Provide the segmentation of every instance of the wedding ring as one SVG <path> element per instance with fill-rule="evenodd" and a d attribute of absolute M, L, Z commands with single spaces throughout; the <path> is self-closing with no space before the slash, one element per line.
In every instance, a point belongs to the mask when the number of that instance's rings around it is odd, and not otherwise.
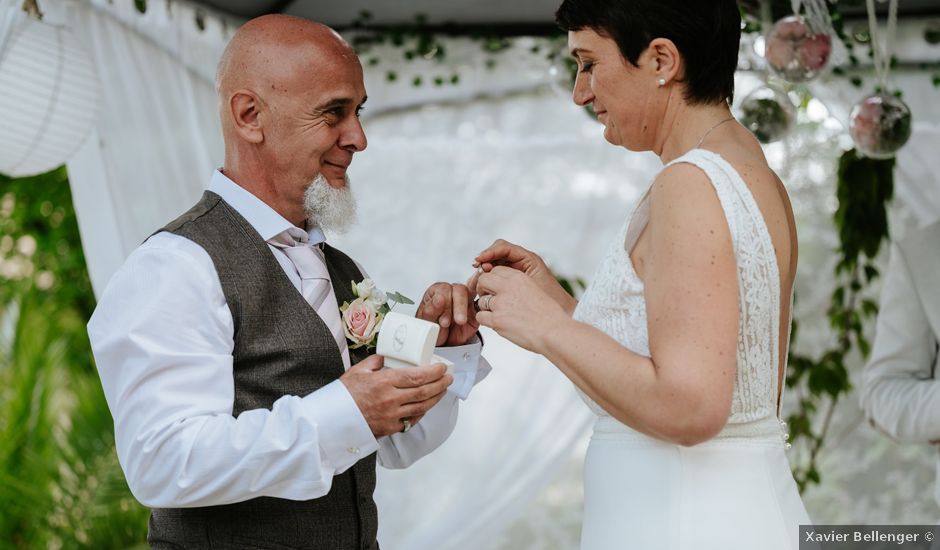
<path fill-rule="evenodd" d="M 406 418 L 407 419 L 401 419 L 402 424 L 402 428 L 401 433 L 405 433 L 409 431 L 412 427 L 412 424 L 410 420 Z"/>
<path fill-rule="evenodd" d="M 490 303 L 492 299 L 493 295 L 487 294 L 480 297 L 477 302 L 477 308 L 481 310 L 490 311 Z"/>

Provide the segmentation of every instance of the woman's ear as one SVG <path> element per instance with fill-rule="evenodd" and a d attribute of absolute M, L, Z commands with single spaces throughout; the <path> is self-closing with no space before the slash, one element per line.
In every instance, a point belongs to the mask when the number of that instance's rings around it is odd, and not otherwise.
<path fill-rule="evenodd" d="M 682 79 L 682 59 L 676 46 L 671 40 L 664 38 L 656 38 L 650 42 L 646 52 L 649 56 L 650 65 L 656 79 L 661 87 Z"/>
<path fill-rule="evenodd" d="M 238 90 L 231 95 L 229 101 L 229 115 L 232 120 L 232 126 L 241 138 L 247 142 L 257 144 L 263 142 L 264 135 L 260 117 L 262 104 L 257 95 L 248 90 Z"/>

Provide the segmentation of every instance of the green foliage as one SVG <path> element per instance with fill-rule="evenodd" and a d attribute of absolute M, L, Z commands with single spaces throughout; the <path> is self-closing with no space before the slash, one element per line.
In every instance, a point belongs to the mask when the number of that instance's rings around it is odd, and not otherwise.
<path fill-rule="evenodd" d="M 401 304 L 412 305 L 416 302 L 403 295 L 398 292 L 388 292 L 386 295 L 389 301 Z"/>
<path fill-rule="evenodd" d="M 94 307 L 65 170 L 61 169 L 34 178 L 14 179 L 0 177 L 0 405 L 0 548 L 125 548 L 145 541 L 147 511 L 131 497 L 115 454 L 111 419 L 92 360 L 84 325 Z"/>
<path fill-rule="evenodd" d="M 95 304 L 80 240 L 65 169 L 61 168 L 35 177 L 12 179 L 0 174 L 0 311 L 15 298 L 35 289 L 35 299 L 40 307 L 57 306 L 74 312 L 75 316 L 66 316 L 59 320 L 61 336 L 67 339 L 66 343 L 69 363 L 88 372 L 94 372 L 83 323 L 90 317 Z"/>
<path fill-rule="evenodd" d="M 576 298 L 587 288 L 587 282 L 581 277 L 569 278 L 555 274 L 555 278 L 563 289 L 570 295 Z"/>
<path fill-rule="evenodd" d="M 888 235 L 887 206 L 893 196 L 894 180 L 893 175 L 894 159 L 878 160 L 862 157 L 853 149 L 843 155 L 839 163 L 837 186 L 839 206 L 833 218 L 840 238 L 839 259 L 834 273 L 836 282 L 827 315 L 835 335 L 835 343 L 816 360 L 790 352 L 786 387 L 796 389 L 800 397 L 797 411 L 788 417 L 791 441 L 804 443 L 808 451 L 806 463 L 794 466 L 794 476 L 801 491 L 820 481 L 817 459 L 826 439 L 836 403 L 852 389 L 846 363 L 854 352 L 867 359 L 871 346 L 864 334 L 865 323 L 877 315 L 878 307 L 875 301 L 864 296 L 867 286 L 880 275 L 874 261 Z M 794 321 L 790 347 L 796 342 L 798 324 Z M 815 421 L 818 411 L 826 406 L 826 413 L 821 422 Z"/>
<path fill-rule="evenodd" d="M 384 45 L 399 49 L 403 59 L 410 62 L 421 59 L 439 62 L 442 71 L 450 71 L 443 63 L 447 58 L 447 50 L 442 37 L 446 35 L 467 37 L 479 43 L 481 50 L 491 56 L 484 61 L 486 69 L 494 69 L 497 63 L 494 56 L 508 50 L 512 45 L 512 40 L 496 29 L 485 26 L 460 26 L 450 23 L 431 26 L 426 15 L 417 13 L 411 22 L 391 25 L 377 25 L 373 23 L 373 14 L 364 10 L 352 23 L 349 30 L 353 31 L 351 41 L 360 57 L 370 54 L 366 61 L 371 67 L 381 64 L 381 58 L 370 53 L 374 47 Z M 458 84 L 461 77 L 457 74 L 438 74 L 424 76 L 416 75 L 409 81 L 413 87 L 419 87 L 429 84 L 439 87 Z M 396 82 L 400 77 L 394 70 L 388 70 L 385 75 L 386 82 Z M 553 29 L 550 33 L 554 39 L 563 39 L 564 35 L 560 29 Z M 535 46 L 530 49 L 532 55 L 540 55 L 541 47 Z"/>
<path fill-rule="evenodd" d="M 840 160 L 838 170 L 837 195 L 839 206 L 834 217 L 841 244 L 841 259 L 836 272 L 854 271 L 862 254 L 870 260 L 876 257 L 883 241 L 888 235 L 887 204 L 893 196 L 894 184 L 893 172 L 895 159 L 879 160 L 867 158 L 860 155 L 854 149 L 845 153 Z"/>
<path fill-rule="evenodd" d="M 441 69 L 433 74 L 412 76 L 408 81 L 414 88 L 429 85 L 437 87 L 459 83 L 460 77 L 456 74 L 441 74 L 450 70 L 446 65 L 447 50 L 442 36 L 460 36 L 476 41 L 488 56 L 483 65 L 488 69 L 495 69 L 499 54 L 510 49 L 513 43 L 510 37 L 520 33 L 545 37 L 545 42 L 530 47 L 530 53 L 534 56 L 544 57 L 554 63 L 559 55 L 567 64 L 573 62 L 568 55 L 563 53 L 567 39 L 566 33 L 551 25 L 536 29 L 501 28 L 491 25 L 458 25 L 453 23 L 431 24 L 425 14 L 416 14 L 410 22 L 382 25 L 374 24 L 372 12 L 363 11 L 344 31 L 351 31 L 351 41 L 358 54 L 370 66 L 378 66 L 383 60 L 371 50 L 376 46 L 390 46 L 399 50 L 403 59 L 409 62 L 421 59 L 436 61 Z M 861 88 L 865 82 L 859 75 L 847 73 L 846 68 L 854 71 L 863 70 L 854 49 L 856 45 L 866 46 L 868 58 L 873 58 L 874 52 L 870 37 L 864 27 L 856 26 L 847 31 L 842 11 L 847 7 L 861 7 L 865 0 L 841 0 L 827 3 L 835 36 L 843 42 L 848 52 L 849 65 L 833 67 L 833 74 L 847 79 L 856 87 Z M 765 4 L 762 0 L 739 0 L 738 4 L 742 18 L 742 34 L 762 33 L 767 24 L 792 14 L 791 0 L 771 0 Z M 929 27 L 923 38 L 928 42 L 940 35 L 940 28 Z M 399 74 L 393 70 L 386 70 L 385 80 L 390 83 L 399 81 Z M 925 63 L 923 70 L 940 67 L 938 63 Z M 892 67 L 899 65 L 899 59 L 892 58 Z"/>

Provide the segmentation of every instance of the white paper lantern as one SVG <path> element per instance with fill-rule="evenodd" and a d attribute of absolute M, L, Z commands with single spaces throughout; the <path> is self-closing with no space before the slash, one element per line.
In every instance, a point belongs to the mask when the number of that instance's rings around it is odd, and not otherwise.
<path fill-rule="evenodd" d="M 4 123 L 0 125 L 0 173 L 12 176 L 28 176 L 48 171 L 64 163 L 82 144 L 92 128 L 96 116 L 99 90 L 94 65 L 81 44 L 67 28 L 55 26 L 27 17 L 15 24 L 6 40 L 0 40 L 0 94 L 6 105 Z"/>

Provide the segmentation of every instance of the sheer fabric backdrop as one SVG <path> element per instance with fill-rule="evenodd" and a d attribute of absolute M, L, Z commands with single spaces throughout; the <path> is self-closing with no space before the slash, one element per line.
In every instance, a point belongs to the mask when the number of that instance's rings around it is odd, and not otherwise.
<path fill-rule="evenodd" d="M 604 143 L 599 125 L 549 86 L 548 64 L 527 53 L 533 42 L 520 41 L 488 70 L 480 46 L 458 39 L 447 47 L 453 67 L 400 63 L 378 50 L 366 54 L 383 58 L 377 66 L 365 65 L 369 101 L 364 121 L 370 148 L 358 155 L 349 173 L 360 204 L 360 222 L 349 234 L 331 240 L 359 259 L 381 286 L 418 298 L 429 282 L 466 279 L 473 255 L 497 237 L 515 240 L 542 253 L 559 274 L 589 278 L 605 245 L 660 166 L 656 157 L 629 153 Z M 194 28 L 195 11 L 184 3 L 151 0 L 143 17 L 127 1 L 73 0 L 42 3 L 48 17 L 71 23 L 98 64 L 104 102 L 96 134 L 68 165 L 84 246 L 96 292 L 100 292 L 123 258 L 153 231 L 196 201 L 222 155 L 212 80 L 216 59 L 237 23 L 207 16 L 205 32 Z M 379 536 L 387 548 L 571 548 L 578 537 L 580 452 L 591 419 L 566 380 L 542 360 L 488 333 L 485 353 L 496 369 L 463 407 L 456 432 L 438 451 L 404 472 L 381 471 L 377 495 L 382 517 Z M 930 521 L 937 516 L 929 484 L 933 476 L 930 449 L 919 446 L 898 447 L 858 424 L 858 406 L 851 395 L 837 412 L 836 446 L 824 456 L 824 486 L 807 494 L 810 513 L 817 521 L 892 522 Z M 833 172 L 844 134 L 838 122 L 862 92 L 826 82 L 813 89 L 827 103 L 817 119 L 785 142 L 767 147 L 768 155 L 790 188 L 800 226 L 801 260 L 797 317 L 804 321 L 800 345 L 810 351 L 822 349 L 835 239 L 830 220 L 833 209 Z M 902 82 L 917 121 L 915 138 L 899 157 L 896 227 L 923 224 L 940 215 L 930 153 L 940 148 L 928 74 L 917 74 Z M 413 75 L 460 72 L 459 85 L 411 87 Z M 741 76 L 738 97 L 758 82 L 753 77 Z M 400 78 L 388 83 L 387 70 L 395 70 Z"/>

